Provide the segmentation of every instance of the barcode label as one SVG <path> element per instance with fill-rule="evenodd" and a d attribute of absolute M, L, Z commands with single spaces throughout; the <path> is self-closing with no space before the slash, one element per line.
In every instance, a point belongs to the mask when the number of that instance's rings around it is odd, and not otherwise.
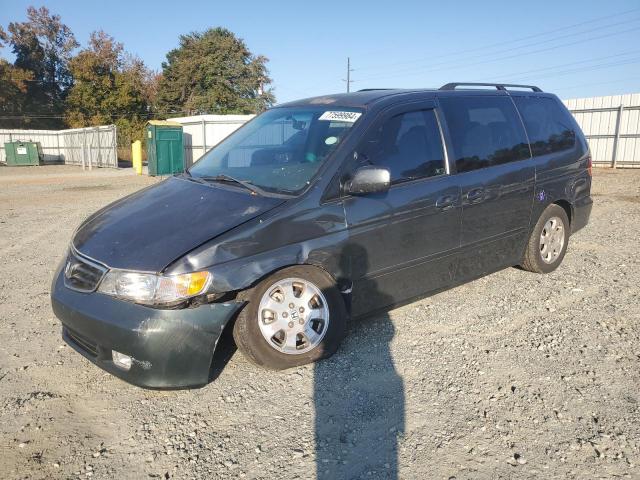
<path fill-rule="evenodd" d="M 319 118 L 319 120 L 330 121 L 337 121 L 353 123 L 362 115 L 358 112 L 340 111 L 325 111 Z"/>

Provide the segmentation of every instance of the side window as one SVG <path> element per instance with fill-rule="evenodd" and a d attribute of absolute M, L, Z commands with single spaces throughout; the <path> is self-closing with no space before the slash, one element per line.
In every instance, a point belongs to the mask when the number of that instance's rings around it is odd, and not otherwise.
<path fill-rule="evenodd" d="M 477 97 L 444 97 L 439 99 L 448 127 L 452 142 L 457 171 L 464 172 L 525 159 L 531 156 L 522 124 L 510 98 L 494 96 L 479 96 Z"/>
<path fill-rule="evenodd" d="M 415 179 L 445 174 L 444 153 L 439 128 L 434 111 L 430 109 L 403 113 L 387 119 L 371 136 L 364 151 L 364 159 L 366 163 L 390 169 L 392 183 L 398 183 Z"/>
<path fill-rule="evenodd" d="M 553 98 L 539 97 L 515 97 L 514 100 L 524 122 L 529 138 L 533 155 L 537 156 L 572 149 L 576 143 L 576 134 L 569 114 Z"/>

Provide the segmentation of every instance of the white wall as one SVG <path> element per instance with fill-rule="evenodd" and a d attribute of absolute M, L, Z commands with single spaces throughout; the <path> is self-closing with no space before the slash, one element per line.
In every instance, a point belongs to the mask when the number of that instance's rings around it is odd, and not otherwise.
<path fill-rule="evenodd" d="M 586 136 L 591 149 L 594 164 L 606 166 L 612 166 L 615 158 L 616 167 L 640 167 L 640 93 L 622 95 L 582 98 L 564 100 L 564 102 L 572 112 Z M 620 106 L 623 106 L 618 128 L 618 118 L 621 112 Z"/>
<path fill-rule="evenodd" d="M 183 125 L 183 134 L 185 154 L 185 165 L 189 166 L 208 150 L 217 144 L 231 133 L 255 116 L 256 115 L 200 115 L 196 116 L 169 118 L 167 120 L 178 122 Z"/>

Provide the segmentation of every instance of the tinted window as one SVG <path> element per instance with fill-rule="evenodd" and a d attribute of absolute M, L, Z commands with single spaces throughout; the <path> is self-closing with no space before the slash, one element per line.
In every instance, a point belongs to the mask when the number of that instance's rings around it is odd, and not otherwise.
<path fill-rule="evenodd" d="M 571 149 L 575 144 L 575 132 L 573 128 L 573 123 L 568 113 L 554 99 L 541 97 L 515 97 L 514 100 L 523 119 L 530 141 L 532 152 L 536 156 Z"/>
<path fill-rule="evenodd" d="M 374 133 L 364 152 L 366 163 L 390 169 L 392 184 L 415 179 L 445 174 L 444 156 L 439 127 L 433 110 L 422 110 L 400 114 L 386 120 Z"/>
<path fill-rule="evenodd" d="M 510 98 L 504 97 L 486 97 L 447 97 L 438 99 L 445 116 L 453 144 L 454 156 L 458 172 L 463 172 L 525 159 L 530 156 L 529 149 L 521 122 Z"/>

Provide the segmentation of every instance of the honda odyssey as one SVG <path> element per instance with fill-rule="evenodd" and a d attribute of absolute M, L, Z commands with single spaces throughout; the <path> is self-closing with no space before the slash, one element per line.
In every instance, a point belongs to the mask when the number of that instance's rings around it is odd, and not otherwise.
<path fill-rule="evenodd" d="M 281 370 L 315 361 L 335 353 L 350 318 L 398 305 L 517 264 L 530 272 L 549 273 L 559 266 L 566 253 L 570 235 L 586 225 L 591 209 L 591 159 L 587 142 L 572 116 L 558 98 L 535 87 L 499 84 L 448 84 L 436 90 L 377 89 L 311 98 L 280 105 L 259 115 L 209 151 L 186 171 L 117 201 L 96 212 L 79 226 L 52 283 L 52 310 L 61 321 L 65 341 L 94 364 L 131 383 L 148 388 L 180 388 L 202 386 L 209 381 L 214 351 L 225 327 L 231 330 L 239 350 L 256 365 Z"/>

